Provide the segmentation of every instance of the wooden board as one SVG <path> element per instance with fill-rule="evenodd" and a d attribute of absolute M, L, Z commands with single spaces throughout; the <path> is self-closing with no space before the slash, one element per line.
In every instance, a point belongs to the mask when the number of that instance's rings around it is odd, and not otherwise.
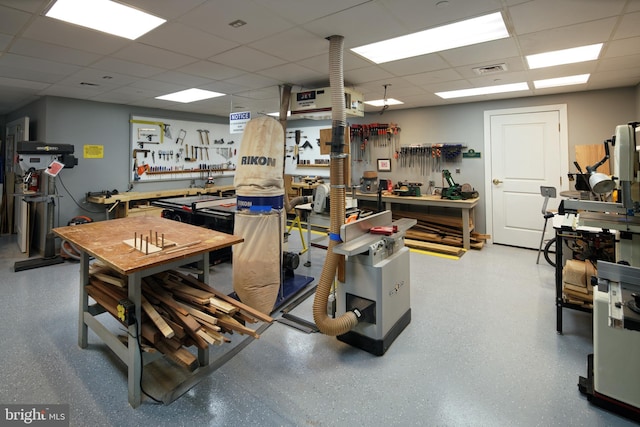
<path fill-rule="evenodd" d="M 585 174 L 587 171 L 587 166 L 592 166 L 605 157 L 605 152 L 604 143 L 599 144 L 577 145 L 575 147 L 575 152 L 576 160 Z M 603 165 L 596 170 L 609 176 L 610 172 L 610 162 L 606 161 Z M 610 146 L 610 151 L 614 148 Z"/>
<path fill-rule="evenodd" d="M 441 253 L 449 255 L 457 256 L 459 257 L 463 255 L 465 251 L 462 248 L 445 245 L 415 240 L 409 239 L 405 239 L 405 246 L 413 248 L 432 252 Z"/>

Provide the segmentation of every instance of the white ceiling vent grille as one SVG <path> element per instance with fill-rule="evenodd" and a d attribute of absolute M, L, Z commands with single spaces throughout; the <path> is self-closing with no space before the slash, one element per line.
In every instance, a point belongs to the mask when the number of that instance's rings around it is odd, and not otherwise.
<path fill-rule="evenodd" d="M 502 72 L 507 71 L 507 67 L 506 64 L 503 63 L 499 64 L 473 68 L 473 70 L 476 74 L 480 75 L 484 75 L 498 73 Z"/>

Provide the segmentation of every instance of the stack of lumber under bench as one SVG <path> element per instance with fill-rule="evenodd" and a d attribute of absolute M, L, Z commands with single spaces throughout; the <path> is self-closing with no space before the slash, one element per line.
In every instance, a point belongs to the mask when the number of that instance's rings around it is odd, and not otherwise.
<path fill-rule="evenodd" d="M 408 211 L 399 211 L 393 210 L 393 220 L 401 218 L 412 218 L 418 220 L 417 224 L 407 231 L 405 237 L 405 245 L 413 248 L 459 256 L 463 254 L 463 249 L 462 218 L 442 215 L 430 214 Z M 484 242 L 491 237 L 489 235 L 471 232 L 470 239 L 472 249 L 480 249 L 484 246 Z M 473 230 L 473 220 L 469 218 L 469 228 Z"/>
<path fill-rule="evenodd" d="M 193 346 L 206 350 L 209 345 L 221 345 L 230 341 L 227 335 L 235 333 L 260 338 L 255 330 L 245 325 L 260 322 L 273 322 L 272 318 L 220 292 L 190 275 L 174 271 L 167 271 L 142 279 L 142 302 L 141 343 L 146 351 L 159 351 L 175 362 L 193 371 L 198 367 L 197 357 L 186 348 Z M 121 300 L 128 298 L 127 279 L 96 262 L 91 266 L 89 283 L 86 287 L 88 294 L 103 308 L 124 325 L 118 315 L 118 305 Z"/>

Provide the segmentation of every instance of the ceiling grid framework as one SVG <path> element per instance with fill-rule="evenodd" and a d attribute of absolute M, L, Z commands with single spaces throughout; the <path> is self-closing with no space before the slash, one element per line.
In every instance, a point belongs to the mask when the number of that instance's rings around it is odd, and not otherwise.
<path fill-rule="evenodd" d="M 345 36 L 344 65 L 345 85 L 363 93 L 365 100 L 382 99 L 385 84 L 390 85 L 387 96 L 405 102 L 388 108 L 398 109 L 619 87 L 632 87 L 640 83 L 640 0 L 449 0 L 444 2 L 435 0 L 236 0 L 232 2 L 209 0 L 121 0 L 127 4 L 166 19 L 166 23 L 133 41 L 58 21 L 44 16 L 49 0 L 0 0 L 0 114 L 5 114 L 47 95 L 224 116 L 237 108 L 258 112 L 275 112 L 279 110 L 279 85 L 292 83 L 294 91 L 329 86 L 328 37 L 335 34 Z M 351 52 L 351 48 L 495 12 L 501 12 L 509 32 L 508 38 L 377 65 Z M 530 70 L 527 66 L 526 55 L 604 42 L 600 56 L 596 61 Z M 519 92 L 444 100 L 434 93 L 526 81 L 530 89 Z M 222 97 L 185 104 L 162 101 L 155 97 L 192 87 L 228 94 Z M 533 81 L 586 73 L 592 74 L 586 84 L 534 90 Z M 478 75 L 473 68 L 506 64 L 507 71 Z M 234 29 L 227 24 L 239 19 L 248 24 Z M 366 111 L 375 112 L 378 108 L 367 106 Z"/>

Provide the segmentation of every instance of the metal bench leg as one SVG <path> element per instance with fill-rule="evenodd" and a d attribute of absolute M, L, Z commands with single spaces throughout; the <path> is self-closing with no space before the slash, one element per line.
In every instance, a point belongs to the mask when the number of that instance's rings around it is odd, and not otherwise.
<path fill-rule="evenodd" d="M 548 218 L 545 218 L 545 220 L 544 224 L 541 238 L 538 252 L 536 264 L 539 264 L 540 255 L 542 250 L 544 239 L 546 231 L 547 221 L 548 223 Z"/>

